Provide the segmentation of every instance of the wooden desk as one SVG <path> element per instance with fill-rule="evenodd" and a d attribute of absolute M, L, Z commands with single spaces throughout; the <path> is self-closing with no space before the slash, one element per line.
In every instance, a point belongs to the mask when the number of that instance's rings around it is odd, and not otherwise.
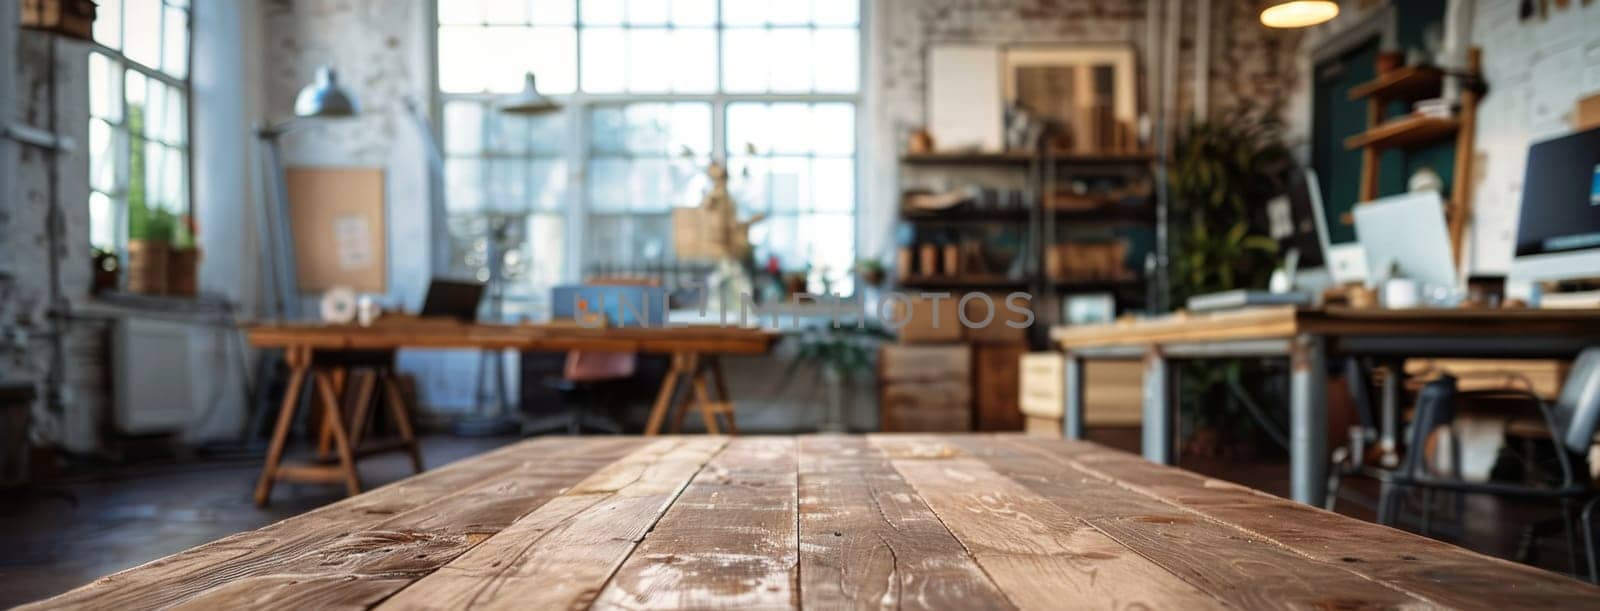
<path fill-rule="evenodd" d="M 1447 544 L 1345 517 L 1093 445 L 1004 435 L 891 436 L 546 438 L 518 443 L 250 532 L 242 533 L 110 576 L 27 608 L 465 608 L 910 608 L 953 609 L 1370 607 L 1577 608 L 1600 606 L 1600 588 L 1534 568 L 1488 557 Z"/>
<path fill-rule="evenodd" d="M 245 330 L 250 343 L 259 348 L 283 348 L 291 374 L 256 494 L 256 504 L 265 505 L 277 480 L 343 483 L 352 496 L 361 490 L 355 459 L 360 455 L 387 450 L 407 450 L 417 471 L 423 468 L 410 423 L 410 409 L 404 405 L 393 371 L 394 352 L 402 348 L 547 351 L 587 350 L 671 354 L 673 360 L 652 409 L 646 434 L 659 434 L 667 413 L 680 406 L 672 428 L 677 431 L 690 408 L 698 408 L 711 435 L 722 431 L 716 416 L 721 415 L 729 432 L 737 433 L 733 406 L 722 375 L 719 357 L 724 354 L 765 354 L 780 337 L 777 333 L 759 329 L 712 326 L 644 328 L 586 328 L 571 324 L 469 324 L 452 321 L 403 318 L 369 326 L 310 324 L 274 324 L 251 326 Z M 314 385 L 313 409 L 322 410 L 324 426 L 317 451 L 324 457 L 336 450 L 338 463 L 326 465 L 282 465 L 282 454 L 305 383 Z M 374 386 L 382 385 L 386 403 L 400 426 L 401 439 L 396 443 L 368 448 L 359 444 Z M 358 387 L 355 410 L 347 423 L 340 405 L 349 368 L 368 367 L 375 373 Z M 680 385 L 689 388 L 689 400 L 679 401 Z"/>
<path fill-rule="evenodd" d="M 1181 315 L 1100 325 L 1056 327 L 1050 333 L 1066 354 L 1063 432 L 1070 439 L 1082 438 L 1083 390 L 1082 361 L 1095 358 L 1144 359 L 1143 455 L 1153 461 L 1171 465 L 1176 456 L 1176 415 L 1171 400 L 1176 377 L 1168 362 L 1175 359 L 1287 356 L 1291 362 L 1290 420 L 1291 490 L 1294 499 L 1319 506 L 1324 501 L 1327 464 L 1326 360 L 1330 355 L 1375 357 L 1397 362 L 1410 357 L 1512 358 L 1572 358 L 1585 347 L 1600 344 L 1600 310 L 1495 310 L 1433 309 L 1400 310 L 1270 307 L 1209 314 Z M 1384 445 L 1392 449 L 1398 425 L 1401 388 L 1397 379 L 1386 381 L 1381 422 Z"/>

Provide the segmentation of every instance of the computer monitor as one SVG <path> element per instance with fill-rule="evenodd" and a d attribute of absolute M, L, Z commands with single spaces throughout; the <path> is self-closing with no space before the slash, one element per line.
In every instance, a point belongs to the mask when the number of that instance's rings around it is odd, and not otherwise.
<path fill-rule="evenodd" d="M 485 285 L 478 282 L 438 279 L 434 279 L 430 283 L 420 314 L 423 318 L 453 318 L 463 322 L 474 322 L 477 318 L 478 308 L 485 290 Z"/>
<path fill-rule="evenodd" d="M 1329 241 L 1316 174 L 1312 169 L 1296 167 L 1289 171 L 1285 179 L 1286 189 L 1282 197 L 1274 199 L 1268 202 L 1269 229 L 1272 238 L 1278 242 L 1280 254 L 1287 255 L 1291 249 L 1298 254 L 1298 266 L 1302 268 L 1319 268 L 1325 266 L 1325 255 Z"/>
<path fill-rule="evenodd" d="M 1600 277 L 1600 127 L 1537 143 L 1529 147 L 1510 279 L 1522 282 Z"/>
<path fill-rule="evenodd" d="M 1356 206 L 1353 212 L 1356 232 L 1368 265 L 1367 281 L 1374 283 L 1392 277 L 1411 279 L 1428 286 L 1455 288 L 1459 283 L 1444 217 L 1442 197 L 1435 191 L 1421 191 L 1386 197 Z"/>

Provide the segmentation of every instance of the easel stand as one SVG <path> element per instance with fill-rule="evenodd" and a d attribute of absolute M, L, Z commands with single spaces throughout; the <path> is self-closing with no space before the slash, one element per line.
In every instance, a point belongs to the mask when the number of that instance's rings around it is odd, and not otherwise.
<path fill-rule="evenodd" d="M 409 410 L 398 383 L 393 350 L 321 352 L 306 346 L 291 346 L 284 349 L 284 358 L 290 369 L 290 376 L 255 496 L 256 506 L 266 506 L 276 481 L 344 484 L 349 495 L 359 494 L 362 488 L 356 462 L 359 457 L 393 451 L 407 451 L 415 472 L 421 473 L 423 465 Z M 284 448 L 295 420 L 295 414 L 306 391 L 311 394 L 310 408 L 321 415 L 315 463 L 287 464 L 282 462 Z M 398 439 L 364 445 L 365 432 L 371 425 L 371 410 L 380 386 L 384 396 L 382 401 L 390 411 L 399 435 Z M 343 399 L 352 377 L 356 379 L 355 394 L 347 408 Z"/>
<path fill-rule="evenodd" d="M 717 419 L 718 414 L 724 417 L 728 434 L 738 434 L 734 413 L 734 407 L 727 389 L 719 358 L 715 355 L 703 355 L 697 351 L 673 352 L 671 366 L 662 383 L 647 424 L 645 435 L 650 436 L 660 435 L 667 412 L 677 409 L 672 425 L 672 433 L 681 433 L 683 421 L 691 409 L 699 409 L 708 434 L 714 435 L 721 434 L 721 427 Z M 686 402 L 679 401 L 678 393 L 681 384 L 687 387 L 691 398 Z M 715 391 L 715 401 L 711 397 L 713 387 Z"/>

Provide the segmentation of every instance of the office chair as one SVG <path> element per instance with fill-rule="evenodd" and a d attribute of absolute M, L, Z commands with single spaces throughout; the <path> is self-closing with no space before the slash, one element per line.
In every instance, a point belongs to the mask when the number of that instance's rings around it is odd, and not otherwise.
<path fill-rule="evenodd" d="M 621 433 L 621 426 L 608 415 L 595 412 L 595 408 L 609 404 L 621 387 L 633 377 L 637 367 L 637 354 L 629 352 L 574 351 L 567 354 L 562 377 L 547 381 L 547 386 L 556 391 L 566 409 L 566 429 L 569 434 L 579 435 L 585 428 L 615 434 Z"/>
<path fill-rule="evenodd" d="M 1447 376 L 1428 384 L 1419 399 L 1406 457 L 1399 469 L 1382 474 L 1378 520 L 1380 524 L 1395 525 L 1402 496 L 1417 488 L 1427 493 L 1438 490 L 1469 494 L 1485 494 L 1504 497 L 1554 500 L 1562 505 L 1562 524 L 1567 535 L 1569 551 L 1575 572 L 1577 543 L 1573 526 L 1574 517 L 1580 520 L 1589 581 L 1600 583 L 1600 570 L 1591 518 L 1600 498 L 1591 482 L 1588 456 L 1600 419 L 1600 347 L 1590 347 L 1578 355 L 1555 403 L 1547 402 L 1531 391 L 1506 389 L 1469 393 L 1476 396 L 1517 397 L 1531 401 L 1541 411 L 1555 447 L 1554 456 L 1560 468 L 1560 481 L 1556 486 L 1467 481 L 1438 477 L 1425 472 L 1422 455 L 1427 436 L 1440 427 L 1450 427 L 1454 418 L 1456 398 L 1468 394 L 1457 392 L 1454 378 Z M 1452 434 L 1452 450 L 1458 453 L 1460 448 Z M 1458 467 L 1453 473 L 1458 479 L 1460 471 Z"/>

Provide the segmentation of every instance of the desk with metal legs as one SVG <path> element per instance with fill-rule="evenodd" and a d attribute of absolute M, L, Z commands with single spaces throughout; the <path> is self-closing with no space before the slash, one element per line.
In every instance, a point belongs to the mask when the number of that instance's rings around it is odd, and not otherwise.
<path fill-rule="evenodd" d="M 1290 361 L 1289 438 L 1291 462 L 1291 498 L 1320 507 L 1324 499 L 1328 457 L 1327 366 L 1329 355 L 1377 357 L 1398 361 L 1407 358 L 1571 358 L 1586 346 L 1600 344 L 1600 310 L 1476 310 L 1458 309 L 1376 310 L 1341 308 L 1309 309 L 1270 307 L 1200 315 L 1177 314 L 1158 318 L 1085 326 L 1065 326 L 1052 329 L 1051 338 L 1066 354 L 1063 430 L 1069 439 L 1083 438 L 1084 359 L 1144 360 L 1142 451 L 1147 460 L 1174 465 L 1177 455 L 1176 412 L 1172 398 L 1176 387 L 1176 360 L 1266 357 L 1286 358 Z M 1399 426 L 1398 384 L 1385 392 L 1380 439 L 1392 441 Z"/>

